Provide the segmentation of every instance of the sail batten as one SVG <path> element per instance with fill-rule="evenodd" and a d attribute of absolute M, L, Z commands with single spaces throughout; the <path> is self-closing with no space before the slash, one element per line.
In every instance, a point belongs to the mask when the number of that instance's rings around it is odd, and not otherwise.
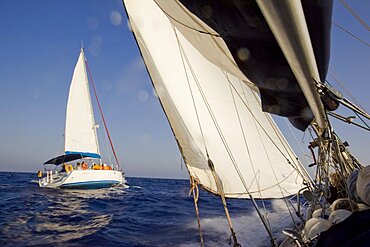
<path fill-rule="evenodd" d="M 171 20 L 154 1 L 140 1 L 140 4 L 134 1 L 126 0 L 125 4 L 128 12 L 130 23 L 155 88 L 179 146 L 189 172 L 202 186 L 213 193 L 218 193 L 217 187 L 208 164 L 208 159 L 212 160 L 216 173 L 222 182 L 223 189 L 226 197 L 235 198 L 249 198 L 249 192 L 256 198 L 279 198 L 295 193 L 301 187 L 302 181 L 295 168 L 300 166 L 299 162 L 289 157 L 296 157 L 284 139 L 274 130 L 277 128 L 269 116 L 262 112 L 260 102 L 256 97 L 255 92 L 239 80 L 245 80 L 236 76 L 228 70 L 211 62 L 182 34 Z M 244 100 L 236 95 L 244 95 L 247 100 L 248 109 Z"/>
<path fill-rule="evenodd" d="M 65 152 L 79 152 L 100 154 L 96 131 L 96 127 L 91 100 L 85 65 L 85 58 L 82 48 L 76 65 L 74 70 L 69 92 L 69 95 L 66 112 L 65 141 Z"/>

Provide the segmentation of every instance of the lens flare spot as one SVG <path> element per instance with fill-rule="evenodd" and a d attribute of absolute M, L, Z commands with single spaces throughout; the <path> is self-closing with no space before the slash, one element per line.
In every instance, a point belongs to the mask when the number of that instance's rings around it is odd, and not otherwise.
<path fill-rule="evenodd" d="M 86 26 L 91 30 L 96 30 L 98 27 L 99 23 L 97 19 L 98 18 L 92 17 L 88 17 L 86 20 Z"/>
<path fill-rule="evenodd" d="M 143 90 L 141 90 L 140 92 L 139 90 L 138 96 L 138 100 L 143 103 L 147 102 L 149 98 L 149 93 Z"/>
<path fill-rule="evenodd" d="M 112 24 L 116 26 L 119 26 L 120 25 L 122 21 L 122 17 L 120 13 L 117 11 L 112 11 L 109 17 Z"/>
<path fill-rule="evenodd" d="M 238 48 L 237 54 L 238 58 L 242 61 L 246 61 L 248 60 L 250 56 L 250 52 L 247 48 L 243 47 L 239 49 Z"/>

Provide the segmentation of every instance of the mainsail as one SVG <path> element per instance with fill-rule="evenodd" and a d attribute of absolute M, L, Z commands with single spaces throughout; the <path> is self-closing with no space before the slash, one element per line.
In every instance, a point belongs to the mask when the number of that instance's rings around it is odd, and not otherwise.
<path fill-rule="evenodd" d="M 70 87 L 68 100 L 66 114 L 65 139 L 65 152 L 68 153 L 75 153 L 73 152 L 86 153 L 99 154 L 99 149 L 93 110 L 91 100 L 85 64 L 85 58 L 83 50 L 82 48 L 77 62 L 75 67 Z"/>
<path fill-rule="evenodd" d="M 131 25 L 160 101 L 167 116 L 190 174 L 201 186 L 213 193 L 219 194 L 220 192 L 209 164 L 213 164 L 216 175 L 222 183 L 222 189 L 226 197 L 233 198 L 249 198 L 251 195 L 256 198 L 281 198 L 297 192 L 302 186 L 302 178 L 308 179 L 300 163 L 270 116 L 261 110 L 261 103 L 255 91 L 246 85 L 247 78 L 237 69 L 235 61 L 229 53 L 220 54 L 224 59 L 211 60 L 196 48 L 183 33 L 176 24 L 177 20 L 171 18 L 161 9 L 161 5 L 151 0 L 143 1 L 125 0 L 125 4 Z M 224 46 L 220 38 L 214 45 Z M 218 39 L 211 35 L 207 35 L 211 39 Z M 172 5 L 172 1 L 167 1 L 168 5 Z M 212 52 L 207 55 L 212 56 Z"/>

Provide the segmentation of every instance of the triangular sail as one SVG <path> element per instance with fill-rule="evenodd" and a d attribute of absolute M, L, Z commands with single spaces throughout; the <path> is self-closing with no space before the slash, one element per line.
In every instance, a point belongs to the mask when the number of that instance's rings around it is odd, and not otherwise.
<path fill-rule="evenodd" d="M 72 152 L 92 153 L 99 154 L 99 149 L 95 123 L 88 82 L 86 71 L 83 49 L 82 48 L 76 65 L 74 71 L 70 87 L 68 100 L 66 114 L 65 139 L 65 152 L 68 153 Z"/>
<path fill-rule="evenodd" d="M 301 167 L 294 154 L 269 115 L 262 112 L 260 102 L 256 94 L 236 77 L 228 73 L 207 60 L 175 27 L 154 1 L 144 1 L 126 0 L 125 2 L 131 25 L 157 93 L 171 126 L 190 174 L 205 188 L 214 193 L 218 193 L 214 178 L 208 164 L 208 157 L 212 160 L 217 174 L 222 182 L 222 186 L 226 197 L 235 198 L 248 198 L 250 193 L 257 198 L 277 198 L 296 193 L 302 184 L 302 180 L 297 171 Z"/>

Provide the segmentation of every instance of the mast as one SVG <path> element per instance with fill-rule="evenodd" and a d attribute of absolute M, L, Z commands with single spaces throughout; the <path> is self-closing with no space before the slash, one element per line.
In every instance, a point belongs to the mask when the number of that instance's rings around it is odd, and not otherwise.
<path fill-rule="evenodd" d="M 84 70 L 85 79 L 87 83 L 87 88 L 89 97 L 89 104 L 91 112 L 91 119 L 93 123 L 93 129 L 94 131 L 96 144 L 98 149 L 98 153 L 100 154 L 100 150 L 97 133 L 97 129 L 98 127 L 95 121 L 94 113 L 92 104 L 91 97 L 90 88 L 88 83 L 89 81 L 88 79 L 86 66 L 87 64 L 87 60 L 85 56 L 83 46 L 81 48 L 81 52 L 84 59 L 84 64 L 83 62 Z M 99 159 L 100 161 L 101 164 L 101 159 Z M 83 45 L 82 42 L 81 45 Z"/>

